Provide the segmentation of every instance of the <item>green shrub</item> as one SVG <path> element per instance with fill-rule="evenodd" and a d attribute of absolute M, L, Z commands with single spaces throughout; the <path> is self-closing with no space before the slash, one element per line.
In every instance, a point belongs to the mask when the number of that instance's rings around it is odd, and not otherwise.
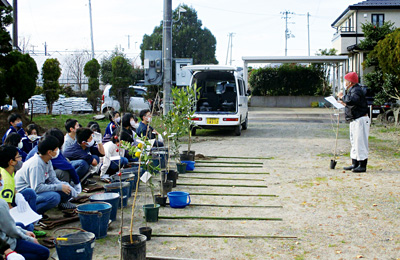
<path fill-rule="evenodd" d="M 276 68 L 269 67 L 256 69 L 251 72 L 249 79 L 249 85 L 250 83 L 254 95 L 261 96 L 302 96 L 309 95 L 307 96 L 321 95 L 323 83 L 323 72 L 319 68 L 311 66 L 310 67 L 306 67 L 299 65 L 285 64 Z"/>

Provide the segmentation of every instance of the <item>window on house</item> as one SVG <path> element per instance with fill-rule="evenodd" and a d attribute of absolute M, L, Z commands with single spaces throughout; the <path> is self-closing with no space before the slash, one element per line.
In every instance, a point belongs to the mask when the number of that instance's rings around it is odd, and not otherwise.
<path fill-rule="evenodd" d="M 372 14 L 371 19 L 372 19 L 371 23 L 379 27 L 380 26 L 382 26 L 384 22 L 384 14 Z"/>

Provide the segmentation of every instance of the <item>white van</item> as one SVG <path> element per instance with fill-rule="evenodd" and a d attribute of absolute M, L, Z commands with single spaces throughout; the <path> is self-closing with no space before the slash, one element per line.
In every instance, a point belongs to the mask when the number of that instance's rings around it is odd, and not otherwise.
<path fill-rule="evenodd" d="M 150 109 L 150 104 L 146 99 L 145 101 L 145 96 L 147 92 L 147 88 L 140 86 L 129 86 L 129 104 L 128 108 L 133 111 L 140 111 L 144 109 Z M 106 85 L 103 92 L 101 109 L 102 113 L 106 113 L 108 111 L 120 111 L 120 105 L 118 101 L 114 95 L 111 95 L 110 91 L 113 85 Z"/>
<path fill-rule="evenodd" d="M 246 130 L 248 125 L 248 97 L 249 93 L 243 77 L 243 71 L 235 67 L 218 65 L 193 65 L 185 67 L 193 72 L 191 80 L 191 86 L 195 86 L 200 89 L 200 97 L 197 101 L 194 119 L 196 127 L 192 129 L 192 134 L 195 135 L 196 128 L 203 128 L 207 129 L 218 128 L 227 128 L 234 129 L 236 136 L 241 135 L 241 129 Z"/>

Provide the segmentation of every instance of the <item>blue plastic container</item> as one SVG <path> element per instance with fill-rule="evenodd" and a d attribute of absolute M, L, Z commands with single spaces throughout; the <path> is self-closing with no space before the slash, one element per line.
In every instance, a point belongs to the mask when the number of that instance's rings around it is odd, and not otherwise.
<path fill-rule="evenodd" d="M 155 151 L 152 156 L 153 164 L 155 167 L 159 166 L 161 170 L 162 169 L 165 169 L 168 162 L 168 152 L 166 151 Z"/>
<path fill-rule="evenodd" d="M 127 207 L 128 199 L 128 192 L 129 194 L 131 184 L 128 182 L 122 182 L 122 189 L 123 203 L 123 207 Z M 119 182 L 115 182 L 110 184 L 105 184 L 104 187 L 106 191 L 106 193 L 116 193 L 120 194 L 120 184 Z M 119 200 L 118 204 L 118 208 L 121 208 L 121 201 Z"/>
<path fill-rule="evenodd" d="M 186 166 L 186 170 L 189 171 L 193 171 L 195 168 L 195 161 L 181 161 L 181 163 L 185 163 L 187 164 Z"/>
<path fill-rule="evenodd" d="M 168 192 L 167 195 L 170 203 L 170 207 L 173 208 L 184 208 L 191 203 L 191 201 L 189 193 L 180 191 L 171 191 L 173 192 Z"/>
<path fill-rule="evenodd" d="M 55 245 L 58 257 L 59 260 L 83 259 L 88 260 L 92 259 L 93 252 L 95 244 L 95 234 L 90 232 L 82 231 L 75 233 L 69 234 L 59 237 L 64 238 L 69 238 L 65 241 L 61 240 L 54 240 Z"/>
<path fill-rule="evenodd" d="M 111 214 L 110 215 L 110 220 L 115 222 L 117 214 L 118 204 L 120 200 L 120 196 L 119 193 L 100 193 L 98 194 L 97 194 L 90 196 L 90 201 L 93 202 L 106 202 L 111 204 L 112 206 Z"/>
<path fill-rule="evenodd" d="M 107 236 L 108 225 L 109 223 L 112 206 L 111 204 L 104 202 L 89 202 L 91 203 L 82 204 L 77 206 L 77 209 L 81 224 L 82 228 L 87 231 L 94 233 L 97 239 L 102 238 Z"/>
<path fill-rule="evenodd" d="M 128 198 L 130 198 L 132 193 L 132 190 L 136 190 L 137 172 L 136 174 L 130 173 L 122 173 L 122 174 L 121 178 L 122 182 L 129 182 L 130 184 L 128 195 Z M 119 183 L 120 181 L 119 176 L 117 175 L 113 175 L 112 182 L 115 183 Z"/>

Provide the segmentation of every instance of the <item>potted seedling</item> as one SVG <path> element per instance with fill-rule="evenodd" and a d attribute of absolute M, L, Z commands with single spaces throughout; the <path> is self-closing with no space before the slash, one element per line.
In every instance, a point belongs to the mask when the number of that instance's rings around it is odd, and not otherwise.
<path fill-rule="evenodd" d="M 194 161 L 195 151 L 191 151 L 192 138 L 192 134 L 195 130 L 194 126 L 195 126 L 193 119 L 194 119 L 195 108 L 196 104 L 196 100 L 199 96 L 199 89 L 197 89 L 196 85 L 192 85 L 194 86 L 189 86 L 178 88 L 177 87 L 172 90 L 172 97 L 175 105 L 173 109 L 175 113 L 180 118 L 182 129 L 182 135 L 188 135 L 188 149 L 179 156 L 182 161 Z"/>

